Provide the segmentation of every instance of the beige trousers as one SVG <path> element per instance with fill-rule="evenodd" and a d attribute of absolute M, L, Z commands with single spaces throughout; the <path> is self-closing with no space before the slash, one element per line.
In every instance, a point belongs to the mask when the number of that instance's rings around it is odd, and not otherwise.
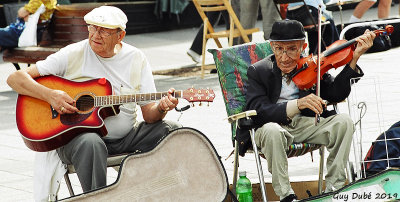
<path fill-rule="evenodd" d="M 289 182 L 288 171 L 288 165 L 286 153 L 288 146 L 295 142 L 298 143 L 312 143 L 325 145 L 329 153 L 326 164 L 327 168 L 327 173 L 325 177 L 326 184 L 328 188 L 339 188 L 343 186 L 346 180 L 345 169 L 346 164 L 349 155 L 352 138 L 354 131 L 354 126 L 350 117 L 346 114 L 339 114 L 325 118 L 321 118 L 316 127 L 314 117 L 307 117 L 298 115 L 293 118 L 292 122 L 288 125 L 280 125 L 276 123 L 267 123 L 257 130 L 255 134 L 255 142 L 265 156 L 268 164 L 268 169 L 272 176 L 272 185 L 276 194 L 282 199 L 293 192 Z"/>

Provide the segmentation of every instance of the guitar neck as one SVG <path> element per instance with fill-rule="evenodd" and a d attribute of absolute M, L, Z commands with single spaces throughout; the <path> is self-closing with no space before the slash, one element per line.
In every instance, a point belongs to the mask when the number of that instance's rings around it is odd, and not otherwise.
<path fill-rule="evenodd" d="M 159 100 L 164 96 L 168 96 L 168 92 L 158 92 L 156 93 L 143 93 L 127 95 L 123 95 L 117 96 L 118 95 L 100 96 L 96 96 L 94 100 L 95 104 L 94 102 L 95 107 L 102 106 L 118 105 L 128 103 L 146 101 L 154 101 Z M 176 90 L 172 95 L 176 98 L 181 98 L 183 95 L 183 91 Z"/>

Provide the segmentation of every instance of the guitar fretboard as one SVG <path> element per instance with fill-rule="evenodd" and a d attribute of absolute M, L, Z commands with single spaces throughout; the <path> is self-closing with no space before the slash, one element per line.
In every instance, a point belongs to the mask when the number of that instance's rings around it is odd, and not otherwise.
<path fill-rule="evenodd" d="M 126 95 L 121 95 L 119 96 L 115 95 L 103 96 L 96 96 L 94 102 L 95 107 L 102 106 L 118 105 L 127 103 L 145 101 L 152 101 L 159 100 L 164 96 L 168 96 L 168 92 L 158 92 L 156 93 L 149 93 Z M 174 91 L 173 96 L 176 98 L 181 98 L 183 94 L 183 91 Z"/>

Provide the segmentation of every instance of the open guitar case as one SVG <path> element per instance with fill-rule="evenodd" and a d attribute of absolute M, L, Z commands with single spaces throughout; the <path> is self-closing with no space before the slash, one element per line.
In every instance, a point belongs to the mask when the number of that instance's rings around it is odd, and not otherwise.
<path fill-rule="evenodd" d="M 171 132 L 151 151 L 144 153 L 128 155 L 122 162 L 120 167 L 118 176 L 115 182 L 107 186 L 78 195 L 61 200 L 64 201 L 223 201 L 229 191 L 227 175 L 219 156 L 216 150 L 208 138 L 199 131 L 191 128 L 180 128 Z"/>

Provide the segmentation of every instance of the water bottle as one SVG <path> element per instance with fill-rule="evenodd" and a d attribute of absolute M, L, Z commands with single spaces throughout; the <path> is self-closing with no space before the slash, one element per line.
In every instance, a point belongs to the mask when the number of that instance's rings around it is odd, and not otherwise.
<path fill-rule="evenodd" d="M 246 176 L 246 171 L 240 171 L 239 174 L 239 178 L 237 182 L 236 189 L 237 199 L 238 197 L 239 202 L 253 202 L 252 191 L 252 186 L 250 181 Z"/>

